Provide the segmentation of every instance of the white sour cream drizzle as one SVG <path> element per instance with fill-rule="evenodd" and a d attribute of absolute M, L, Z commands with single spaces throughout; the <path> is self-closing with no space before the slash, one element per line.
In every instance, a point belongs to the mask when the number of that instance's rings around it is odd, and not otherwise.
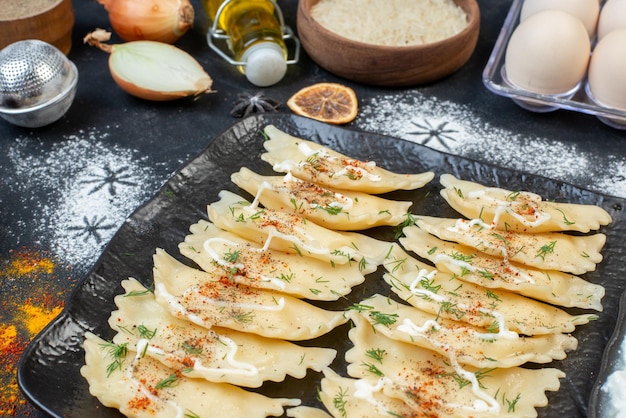
<path fill-rule="evenodd" d="M 190 313 L 185 307 L 180 304 L 175 296 L 168 292 L 164 284 L 160 283 L 156 283 L 155 289 L 159 296 L 163 298 L 172 309 L 175 316 L 187 318 L 190 321 L 197 325 L 205 327 L 211 325 L 202 320 L 199 316 Z"/>
<path fill-rule="evenodd" d="M 495 318 L 498 324 L 499 333 L 475 333 L 479 338 L 492 341 L 500 338 L 511 339 L 516 339 L 519 335 L 515 332 L 509 330 L 504 317 L 500 312 L 490 309 L 482 308 L 474 309 L 469 305 L 461 303 L 455 303 L 455 306 L 462 312 L 469 313 L 476 310 L 488 316 Z M 429 272 L 425 269 L 421 269 L 409 287 L 410 292 L 418 296 L 422 295 L 440 304 L 446 302 L 451 302 L 449 298 L 435 293 L 426 289 L 420 288 L 423 279 L 430 280 L 437 274 L 436 270 Z"/>
<path fill-rule="evenodd" d="M 279 290 L 284 290 L 286 286 L 285 282 L 279 278 L 266 276 L 261 274 L 253 274 L 254 266 L 247 266 L 242 263 L 233 263 L 228 261 L 219 255 L 217 251 L 213 249 L 212 244 L 223 244 L 228 247 L 235 248 L 239 247 L 241 251 L 262 253 L 263 249 L 257 249 L 249 247 L 243 247 L 232 241 L 222 238 L 217 237 L 215 238 L 210 238 L 204 241 L 203 246 L 206 253 L 219 265 L 228 268 L 234 268 L 238 270 L 242 270 L 246 268 L 247 276 L 253 279 L 257 279 L 263 282 L 267 282 L 271 283 L 273 287 Z"/>
<path fill-rule="evenodd" d="M 407 318 L 397 328 L 398 331 L 406 333 L 409 335 L 422 337 L 427 339 L 433 344 L 443 349 L 449 353 L 450 364 L 458 375 L 471 383 L 472 391 L 477 398 L 471 407 L 465 405 L 449 404 L 451 408 L 482 412 L 489 412 L 497 416 L 500 411 L 500 405 L 495 398 L 489 395 L 488 393 L 481 389 L 480 384 L 474 373 L 464 369 L 461 366 L 457 361 L 455 349 L 447 344 L 435 341 L 428 338 L 427 332 L 434 329 L 439 331 L 443 328 L 434 320 L 428 320 L 420 327 Z M 477 332 L 476 335 L 484 335 Z"/>
<path fill-rule="evenodd" d="M 345 211 L 349 210 L 354 206 L 354 200 L 342 194 L 337 192 L 333 192 L 334 201 L 329 204 L 330 207 L 339 208 Z M 285 183 L 297 183 L 301 184 L 305 182 L 291 174 L 291 172 L 288 172 L 283 179 Z M 311 204 L 311 206 L 313 209 L 321 206 L 316 204 Z M 291 190 L 288 191 L 291 192 Z"/>
<path fill-rule="evenodd" d="M 444 253 L 439 253 L 432 259 L 435 264 L 441 263 L 445 265 L 455 265 L 461 268 L 474 273 L 480 270 L 470 263 L 465 261 L 454 258 Z M 508 264 L 507 269 L 511 271 L 511 274 L 500 274 L 501 276 L 506 277 L 508 281 L 516 284 L 523 283 L 535 284 L 536 283 L 532 276 L 510 264 Z"/>
<path fill-rule="evenodd" d="M 292 243 L 297 247 L 311 254 L 329 255 L 332 251 L 325 247 L 303 228 L 286 222 L 282 216 L 288 216 L 275 210 L 275 215 L 274 222 L 285 224 L 285 229 L 293 231 L 293 234 L 287 234 L 280 232 L 273 226 L 268 228 L 266 240 L 260 251 L 267 251 L 270 247 L 271 241 L 275 238 L 279 238 Z M 256 197 L 252 204 L 239 208 L 250 216 L 255 215 L 258 211 L 258 200 Z M 260 230 L 263 227 L 259 226 Z M 349 254 L 350 252 L 343 252 Z"/>
<path fill-rule="evenodd" d="M 499 199 L 495 196 L 500 192 L 497 189 L 487 188 L 483 190 L 472 191 L 467 194 L 468 198 L 481 199 L 491 203 L 494 208 L 494 213 L 493 225 L 497 225 L 502 214 L 507 213 L 524 225 L 531 227 L 535 227 L 547 222 L 550 218 L 548 212 L 536 210 L 534 220 L 529 220 L 515 211 L 515 206 L 522 206 L 519 202 Z M 541 197 L 535 194 L 527 192 L 520 192 L 519 195 L 525 197 L 522 201 L 524 205 L 534 203 L 536 209 L 541 201 Z"/>
<path fill-rule="evenodd" d="M 299 248 L 312 254 L 318 254 L 325 255 L 330 254 L 330 250 L 324 247 L 310 234 L 303 228 L 292 225 L 287 225 L 286 229 L 291 229 L 294 234 L 287 234 L 280 232 L 274 227 L 268 228 L 266 240 L 261 250 L 266 252 L 270 247 L 271 241 L 275 238 L 279 238 L 292 243 Z M 257 209 L 251 206 L 242 207 L 242 210 L 254 215 Z M 278 218 L 273 221 L 285 223 L 283 219 Z"/>
<path fill-rule="evenodd" d="M 429 272 L 424 269 L 420 269 L 415 278 L 411 283 L 409 287 L 410 292 L 416 295 L 422 295 L 426 297 L 431 299 L 436 302 L 442 302 L 446 300 L 446 298 L 428 290 L 421 288 L 420 287 L 423 280 L 432 280 L 437 273 L 437 271 L 433 270 Z"/>
<path fill-rule="evenodd" d="M 254 208 L 257 208 L 260 202 L 259 201 L 263 191 L 268 190 L 274 190 L 273 186 L 268 182 L 267 181 L 263 181 L 259 187 L 259 188 L 255 197 L 250 206 Z"/>
<path fill-rule="evenodd" d="M 220 344 L 221 343 L 228 347 L 228 352 L 224 357 L 228 364 L 233 368 L 211 368 L 203 366 L 201 359 L 196 357 L 194 360 L 194 364 L 193 369 L 199 371 L 204 372 L 235 375 L 252 376 L 258 375 L 258 369 L 253 365 L 249 363 L 239 361 L 235 359 L 238 349 L 237 344 L 231 339 L 223 335 L 219 337 Z M 137 351 L 143 355 L 145 353 L 151 354 L 153 357 L 166 356 L 168 353 L 149 344 L 149 340 L 145 339 L 140 339 L 137 343 Z"/>
<path fill-rule="evenodd" d="M 211 305 L 219 307 L 241 308 L 247 310 L 268 311 L 280 311 L 284 309 L 285 305 L 285 300 L 283 296 L 279 298 L 274 305 L 263 305 L 248 303 L 238 303 L 227 301 L 220 301 L 199 295 L 200 300 L 208 305 Z M 189 313 L 186 308 L 179 303 L 177 297 L 176 297 L 168 292 L 162 283 L 158 283 L 156 286 L 161 297 L 165 299 L 170 307 L 172 307 L 175 313 L 188 319 L 192 322 L 203 327 L 212 326 L 204 321 L 197 315 Z M 193 287 L 185 291 L 182 297 L 184 298 L 192 293 L 197 293 Z"/>
<path fill-rule="evenodd" d="M 349 173 L 357 172 L 363 177 L 374 182 L 378 182 L 382 180 L 381 175 L 372 174 L 369 170 L 373 170 L 376 166 L 375 161 L 361 162 L 366 168 L 350 165 L 349 164 L 345 165 L 341 163 L 341 158 L 331 155 L 326 148 L 321 148 L 314 151 L 307 143 L 300 143 L 297 148 L 307 157 L 317 155 L 323 158 L 330 163 L 331 163 L 342 168 L 341 169 L 333 173 L 333 177 L 343 176 Z M 274 164 L 274 170 L 280 172 L 287 172 L 297 167 L 301 167 L 309 163 L 305 161 L 298 163 L 292 160 L 286 160 L 281 162 Z M 345 159 L 343 161 L 351 161 Z"/>
<path fill-rule="evenodd" d="M 259 374 L 258 369 L 252 364 L 244 362 L 241 362 L 235 359 L 238 349 L 237 344 L 231 339 L 225 336 L 220 336 L 219 338 L 220 342 L 225 344 L 230 349 L 225 357 L 228 364 L 232 366 L 232 369 L 224 368 L 210 368 L 202 365 L 202 361 L 198 358 L 195 359 L 193 369 L 200 371 L 216 373 L 233 375 L 254 376 Z"/>
<path fill-rule="evenodd" d="M 138 340 L 136 345 L 137 347 L 137 353 L 143 357 L 143 354 L 147 353 L 152 354 L 156 356 L 165 356 L 167 353 L 164 351 L 153 346 L 149 344 L 149 340 L 143 338 Z"/>
<path fill-rule="evenodd" d="M 389 412 L 388 407 L 383 403 L 376 400 L 372 394 L 383 391 L 385 385 L 389 384 L 393 384 L 393 381 L 385 377 L 380 377 L 375 385 L 370 384 L 366 379 L 357 379 L 354 384 L 355 390 L 353 395 L 355 398 L 364 400 L 375 407 L 380 416 L 388 416 Z"/>
<path fill-rule="evenodd" d="M 479 219 L 466 220 L 462 218 L 458 218 L 456 221 L 454 226 L 446 228 L 450 231 L 456 233 L 465 234 L 473 239 L 477 248 L 484 247 L 498 251 L 503 257 L 506 262 L 508 262 L 508 254 L 506 246 L 502 245 L 495 245 L 493 240 L 487 241 L 479 238 L 470 231 L 473 227 L 477 225 L 482 228 L 489 230 L 495 229 L 494 225 L 490 225 Z"/>
<path fill-rule="evenodd" d="M 138 388 L 141 393 L 153 403 L 158 404 L 166 403 L 174 408 L 176 412 L 175 418 L 184 418 L 184 408 L 177 403 L 171 400 L 164 401 L 159 397 L 153 394 L 151 390 L 147 387 L 139 380 L 135 378 L 133 373 L 135 369 L 134 365 L 130 365 L 126 370 L 126 377 L 134 386 Z M 137 352 L 133 361 L 135 364 L 141 361 L 145 351 L 150 349 L 147 339 L 140 339 L 137 344 Z"/>
<path fill-rule="evenodd" d="M 275 222 L 286 224 L 286 229 L 293 229 L 295 235 L 285 234 L 277 231 L 275 227 L 271 227 L 269 230 L 267 239 L 261 251 L 266 251 L 269 247 L 272 238 L 277 237 L 293 243 L 302 247 L 315 254 L 324 254 L 329 252 L 327 249 L 323 248 L 312 247 L 312 246 L 305 244 L 304 240 L 311 242 L 317 242 L 307 231 L 302 228 L 287 224 L 281 216 L 279 212 L 274 212 L 276 216 Z M 255 215 L 258 211 L 258 202 L 255 198 L 255 203 L 241 208 L 242 212 L 247 212 L 250 216 Z M 297 237 L 299 236 L 304 238 L 302 239 Z"/>
<path fill-rule="evenodd" d="M 364 379 L 360 379 L 356 380 L 354 384 L 355 388 L 354 397 L 360 399 L 366 400 L 370 404 L 376 405 L 379 403 L 373 398 L 373 393 L 377 392 L 381 392 L 385 384 L 392 383 L 390 379 L 384 377 L 380 377 L 375 385 L 371 385 L 368 381 Z"/>
<path fill-rule="evenodd" d="M 215 306 L 219 307 L 240 308 L 246 310 L 252 310 L 269 312 L 274 311 L 280 311 L 284 309 L 285 305 L 285 301 L 284 297 L 280 297 L 275 303 L 274 305 L 270 305 L 247 303 L 239 303 L 228 301 L 223 301 L 217 300 L 207 297 L 199 296 L 199 299 L 204 303 Z M 195 289 L 190 289 L 184 293 L 183 298 L 190 293 L 195 293 Z"/>
<path fill-rule="evenodd" d="M 270 248 L 271 241 L 275 238 L 279 238 L 292 243 L 308 252 L 312 254 L 330 254 L 330 250 L 327 248 L 315 246 L 308 244 L 297 236 L 279 232 L 275 228 L 271 228 L 268 232 L 266 242 L 264 243 L 263 250 L 265 251 Z M 319 243 L 308 234 L 303 232 L 300 228 L 297 228 L 296 234 L 306 237 L 308 242 Z"/>
<path fill-rule="evenodd" d="M 273 185 L 266 181 L 264 181 L 260 186 L 254 200 L 251 205 L 253 207 L 257 207 L 259 203 L 262 193 L 266 190 L 272 190 L 279 193 L 282 192 L 289 194 L 297 195 L 297 193 L 287 186 Z M 334 201 L 331 202 L 327 205 L 333 208 L 339 208 L 343 211 L 348 211 L 353 207 L 354 203 L 352 199 L 340 193 L 332 192 Z M 292 175 L 289 171 L 283 178 L 284 183 L 304 184 L 304 181 Z M 322 207 L 322 205 L 312 203 L 308 205 L 313 209 L 316 209 Z"/>

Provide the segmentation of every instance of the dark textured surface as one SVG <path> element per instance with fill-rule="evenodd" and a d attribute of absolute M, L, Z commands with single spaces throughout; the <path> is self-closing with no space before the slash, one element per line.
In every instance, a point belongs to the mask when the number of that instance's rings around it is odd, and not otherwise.
<path fill-rule="evenodd" d="M 626 338 L 626 291 L 623 290 L 619 306 L 619 313 L 617 319 L 617 324 L 614 332 L 605 348 L 600 370 L 598 377 L 592 391 L 589 405 L 588 418 L 599 418 L 608 417 L 607 408 L 610 408 L 610 395 L 602 389 L 603 385 L 608 377 L 616 370 L 624 370 L 626 366 L 625 354 L 623 349 Z M 625 389 L 621 388 L 622 392 Z"/>
<path fill-rule="evenodd" d="M 523 111 L 510 100 L 491 93 L 482 85 L 481 76 L 512 0 L 480 0 L 481 27 L 477 48 L 465 67 L 441 81 L 408 89 L 383 89 L 346 81 L 319 68 L 305 52 L 278 85 L 263 89 L 257 88 L 207 47 L 205 35 L 208 24 L 198 0 L 192 0 L 197 12 L 195 25 L 176 45 L 193 55 L 214 79 L 215 93 L 192 100 L 157 103 L 144 101 L 125 94 L 112 80 L 107 65 L 108 54 L 82 43 L 82 37 L 97 27 L 110 28 L 105 9 L 95 0 L 73 0 L 76 20 L 70 57 L 81 73 L 76 100 L 64 118 L 56 123 L 38 130 L 26 130 L 0 122 L 0 232 L 0 256 L 7 257 L 23 248 L 55 249 L 55 235 L 43 227 L 52 215 L 45 211 L 57 205 L 60 190 L 37 183 L 17 173 L 10 152 L 19 144 L 20 157 L 45 161 L 45 156 L 79 137 L 94 143 L 94 153 L 131 149 L 151 170 L 151 181 L 141 186 L 151 195 L 179 166 L 204 148 L 210 140 L 238 121 L 228 114 L 240 94 L 262 93 L 283 103 L 298 89 L 317 82 L 338 81 L 354 88 L 364 109 L 379 97 L 401 98 L 407 93 L 416 92 L 418 98 L 432 98 L 471 108 L 475 122 L 527 139 L 529 144 L 545 137 L 546 149 L 520 147 L 520 153 L 532 160 L 550 152 L 553 144 L 557 150 L 569 149 L 595 158 L 571 180 L 584 187 L 598 184 L 597 173 L 616 173 L 616 185 L 625 181 L 618 168 L 626 155 L 626 132 L 611 129 L 591 116 L 565 110 L 541 115 Z M 188 224 L 204 216 L 204 202 L 213 201 L 235 164 L 248 160 L 260 145 L 249 137 L 237 147 L 235 139 L 245 136 L 251 121 L 236 126 L 201 157 L 207 160 L 206 168 L 197 160 L 177 175 L 157 198 L 128 221 L 108 218 L 104 225 L 111 231 L 122 228 L 91 273 L 97 254 L 65 266 L 55 279 L 68 292 L 75 290 L 65 313 L 30 347 L 19 378 L 39 406 L 63 416 L 117 416 L 89 396 L 78 371 L 82 358 L 80 347 L 82 333 L 88 328 L 107 336 L 106 318 L 113 305 L 111 296 L 122 290 L 117 283 L 132 274 L 145 283 L 151 281 L 150 256 L 156 245 L 164 246 L 176 255 L 174 242 L 184 235 Z M 366 156 L 382 156 L 381 161 L 402 169 L 429 167 L 511 187 L 527 184 L 526 188 L 547 193 L 551 198 L 593 203 L 597 200 L 614 215 L 615 223 L 606 230 L 610 237 L 604 253 L 608 261 L 587 278 L 606 284 L 608 290 L 602 319 L 581 329 L 581 349 L 556 366 L 565 366 L 570 373 L 558 395 L 551 395 L 552 407 L 540 411 L 540 416 L 583 416 L 590 389 L 598 373 L 602 348 L 613 331 L 619 291 L 624 288 L 622 201 L 585 192 L 574 187 L 465 160 L 448 157 L 411 144 L 345 132 L 339 142 L 348 151 Z M 496 139 L 486 156 L 483 148 L 458 148 L 468 157 L 507 167 L 517 158 L 499 151 L 510 139 L 505 135 Z M 332 135 L 337 129 L 283 116 L 295 133 Z M 435 198 L 414 205 L 415 213 L 441 214 L 442 202 Z M 295 29 L 297 0 L 279 0 L 288 25 Z M 329 336 L 322 341 L 325 345 L 338 344 L 345 348 L 344 330 Z M 365 121 L 357 119 L 346 128 L 360 130 Z M 129 199 L 129 215 L 143 200 Z M 181 201 L 193 203 L 188 210 L 177 211 Z M 94 141 L 90 134 L 94 132 L 107 135 Z M 274 384 L 267 391 L 279 390 L 285 386 Z M 82 213 L 72 222 L 81 225 Z M 8 291 L 1 298 L 14 298 Z M 548 166 L 546 176 L 557 176 L 551 172 Z M 278 110 L 289 113 L 284 104 Z M 85 244 L 100 247 L 91 240 Z M 59 177 L 66 171 L 51 173 Z M 120 193 L 116 200 L 128 198 Z M 416 102 L 416 117 L 421 112 Z M 84 283 L 73 284 L 86 276 Z M 193 184 L 201 178 L 200 188 Z M 76 162 L 67 159 L 68 167 Z"/>
<path fill-rule="evenodd" d="M 432 169 L 437 175 L 436 179 L 419 191 L 391 193 L 388 197 L 413 200 L 412 213 L 440 216 L 455 216 L 439 196 L 438 174 L 448 173 L 488 185 L 535 191 L 546 199 L 601 205 L 613 216 L 613 223 L 602 230 L 609 237 L 603 253 L 606 259 L 597 270 L 582 277 L 605 286 L 608 294 L 603 301 L 605 312 L 598 321 L 579 328 L 574 334 L 579 339 L 579 348 L 562 361 L 550 365 L 567 372 L 559 392 L 549 393 L 550 405 L 538 411 L 541 417 L 585 417 L 592 387 L 600 369 L 601 357 L 615 324 L 620 292 L 626 287 L 626 267 L 623 262 L 624 200 L 595 194 L 570 185 L 437 152 L 410 142 L 372 134 L 363 134 L 290 115 L 267 115 L 248 118 L 236 124 L 215 138 L 204 151 L 179 170 L 153 199 L 135 212 L 114 237 L 93 270 L 76 288 L 63 313 L 29 345 L 19 371 L 19 383 L 29 398 L 45 412 L 58 417 L 119 417 L 118 411 L 104 408 L 89 394 L 87 384 L 78 372 L 83 361 L 82 337 L 86 329 L 108 339 L 113 335 L 107 324 L 108 315 L 114 308 L 113 297 L 122 291 L 120 282 L 131 275 L 145 284 L 151 283 L 152 255 L 156 247 L 161 247 L 174 255 L 178 254 L 177 246 L 188 232 L 188 227 L 205 216 L 206 205 L 216 200 L 220 189 L 238 190 L 230 181 L 230 174 L 244 166 L 263 173 L 270 173 L 272 169 L 259 158 L 263 140 L 259 132 L 269 122 L 294 135 L 312 139 L 356 158 L 374 160 L 381 166 L 397 172 L 420 172 Z M 312 372 L 305 380 L 288 379 L 285 383 L 272 383 L 259 390 L 271 396 L 298 396 L 308 405 L 317 405 L 316 390 L 319 377 Z M 333 309 L 340 309 L 374 292 L 390 293 L 377 272 L 367 277 L 366 283 L 353 291 L 347 300 L 320 305 Z M 343 372 L 343 355 L 348 345 L 345 325 L 317 340 L 305 343 L 338 348 L 339 354 L 333 366 Z M 380 228 L 367 233 L 388 241 L 394 237 L 392 228 Z"/>

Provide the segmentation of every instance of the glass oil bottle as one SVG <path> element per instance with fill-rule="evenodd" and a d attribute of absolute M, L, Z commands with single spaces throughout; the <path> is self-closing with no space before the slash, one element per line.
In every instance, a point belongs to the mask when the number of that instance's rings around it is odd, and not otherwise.
<path fill-rule="evenodd" d="M 299 52 L 299 42 L 290 29 L 286 27 L 280 9 L 274 0 L 202 0 L 205 9 L 211 21 L 212 25 L 207 35 L 207 39 L 212 49 L 242 72 L 252 84 L 263 87 L 275 84 L 283 78 L 287 69 L 287 65 L 297 63 Z M 295 58 L 289 61 L 285 39 L 293 39 L 296 45 Z M 232 57 L 227 54 L 216 44 L 215 40 L 225 40 Z"/>

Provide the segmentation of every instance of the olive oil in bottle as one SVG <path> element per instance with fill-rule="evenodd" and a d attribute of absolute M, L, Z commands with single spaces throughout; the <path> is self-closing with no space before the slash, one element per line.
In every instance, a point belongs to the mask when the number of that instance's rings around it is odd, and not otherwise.
<path fill-rule="evenodd" d="M 280 81 L 284 76 L 287 68 L 287 49 L 283 37 L 281 25 L 275 14 L 275 3 L 268 0 L 202 0 L 205 9 L 213 25 L 225 33 L 228 37 L 227 43 L 235 61 L 241 63 L 238 67 L 251 83 L 262 87 L 272 85 Z"/>

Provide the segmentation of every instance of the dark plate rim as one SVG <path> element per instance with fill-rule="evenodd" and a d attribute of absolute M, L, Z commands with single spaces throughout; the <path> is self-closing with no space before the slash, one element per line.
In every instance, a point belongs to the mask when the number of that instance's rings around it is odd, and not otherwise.
<path fill-rule="evenodd" d="M 36 349 L 45 339 L 48 334 L 68 321 L 72 321 L 80 326 L 80 318 L 76 318 L 73 311 L 76 296 L 85 284 L 96 272 L 102 263 L 102 259 L 113 244 L 114 238 L 118 231 L 105 247 L 93 266 L 74 287 L 68 295 L 63 309 L 59 315 L 55 318 L 38 334 L 31 341 L 24 351 L 19 361 L 17 376 L 18 386 L 29 402 L 44 413 L 54 417 L 61 417 L 54 410 L 41 401 L 34 392 L 30 390 L 24 376 L 29 375 L 25 364 Z M 407 140 L 373 132 L 358 131 L 349 127 L 332 126 L 332 128 L 347 131 L 352 135 L 379 138 L 386 138 L 390 140 L 408 142 L 416 149 L 431 153 L 447 156 L 454 160 L 463 161 L 493 170 L 500 170 L 507 173 L 513 173 L 523 177 L 529 177 L 539 180 L 543 179 L 557 185 L 568 187 L 580 191 L 583 195 L 596 197 L 602 201 L 617 199 L 621 203 L 626 202 L 621 198 L 596 192 L 561 180 L 552 179 L 519 170 L 514 170 L 491 163 L 479 161 L 436 150 Z M 243 119 L 233 124 L 208 141 L 206 146 L 199 152 L 190 158 L 183 164 L 168 178 L 151 199 L 138 206 L 127 219 L 131 219 L 135 214 L 148 206 L 160 195 L 165 191 L 169 182 L 183 172 L 189 163 L 202 156 L 212 145 L 216 139 L 236 129 L 240 126 L 249 123 L 256 125 L 274 123 L 282 121 L 289 121 L 297 125 L 301 123 L 321 126 L 326 124 L 292 114 L 277 112 L 277 113 L 253 115 Z M 89 330 L 83 327 L 83 331 Z M 603 364 L 607 361 L 603 358 Z M 436 177 L 433 181 L 438 181 Z"/>
<path fill-rule="evenodd" d="M 599 373 L 591 393 L 588 413 L 590 418 L 601 418 L 604 416 L 603 411 L 603 405 L 606 405 L 607 394 L 603 392 L 602 387 L 612 372 L 616 371 L 621 362 L 621 368 L 626 368 L 626 362 L 620 361 L 619 354 L 620 348 L 626 340 L 626 289 L 621 295 L 619 305 L 620 306 L 614 331 L 609 340 L 604 350 Z"/>

